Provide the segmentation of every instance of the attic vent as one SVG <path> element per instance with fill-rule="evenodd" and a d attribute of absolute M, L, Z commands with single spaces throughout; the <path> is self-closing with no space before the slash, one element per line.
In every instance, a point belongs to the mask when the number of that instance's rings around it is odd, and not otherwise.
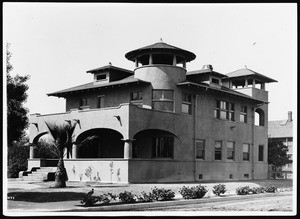
<path fill-rule="evenodd" d="M 208 64 L 207 65 L 203 65 L 203 68 L 201 69 L 208 69 L 213 70 L 213 69 L 212 65 Z"/>

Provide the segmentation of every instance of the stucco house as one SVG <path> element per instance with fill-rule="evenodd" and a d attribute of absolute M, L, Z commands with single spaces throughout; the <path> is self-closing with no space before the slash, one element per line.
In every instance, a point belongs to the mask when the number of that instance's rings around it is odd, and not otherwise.
<path fill-rule="evenodd" d="M 55 166 L 55 160 L 35 158 L 34 153 L 34 146 L 38 141 L 40 137 L 49 133 L 44 121 L 61 123 L 76 120 L 80 122 L 75 128 L 73 149 L 65 158 L 65 164 L 69 180 L 129 183 L 142 182 L 187 182 L 223 180 L 266 179 L 268 174 L 267 151 L 268 130 L 267 126 L 268 116 L 268 93 L 265 89 L 265 84 L 277 81 L 247 68 L 238 70 L 227 74 L 216 72 L 211 65 L 205 65 L 201 70 L 187 71 L 186 64 L 196 58 L 196 54 L 163 42 L 159 42 L 126 53 L 125 57 L 136 64 L 133 71 L 110 65 L 97 68 L 87 71 L 93 80 L 89 83 L 51 93 L 47 95 L 66 99 L 66 111 L 61 113 L 44 115 L 38 114 L 30 114 L 30 140 L 32 144 L 28 164 L 28 170 L 39 168 L 44 169 Z M 91 144 L 77 148 L 78 143 L 90 135 L 96 135 L 100 137 Z"/>

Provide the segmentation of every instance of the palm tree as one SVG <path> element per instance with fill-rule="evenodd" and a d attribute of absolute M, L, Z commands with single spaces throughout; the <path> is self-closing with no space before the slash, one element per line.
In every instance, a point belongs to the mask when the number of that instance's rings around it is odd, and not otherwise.
<path fill-rule="evenodd" d="M 62 188 L 66 187 L 67 175 L 63 160 L 64 156 L 64 151 L 66 147 L 68 152 L 69 151 L 70 151 L 73 145 L 72 136 L 75 129 L 76 125 L 78 122 L 76 121 L 75 123 L 71 124 L 71 122 L 65 124 L 59 125 L 58 125 L 54 123 L 49 123 L 45 122 L 54 140 L 54 145 L 57 150 L 58 155 L 59 159 L 57 166 L 57 169 L 55 175 L 55 183 L 54 187 L 57 188 Z"/>
<path fill-rule="evenodd" d="M 49 123 L 45 122 L 54 140 L 54 146 L 56 150 L 54 153 L 58 155 L 59 159 L 57 166 L 57 169 L 55 175 L 55 183 L 54 188 L 62 188 L 66 187 L 67 175 L 63 159 L 65 154 L 64 153 L 66 147 L 68 155 L 71 150 L 72 150 L 73 144 L 76 144 L 77 148 L 88 144 L 94 140 L 95 139 L 100 137 L 96 135 L 94 135 L 88 136 L 80 142 L 77 142 L 73 141 L 73 135 L 76 125 L 79 124 L 79 120 L 75 120 L 75 123 L 72 124 L 70 120 L 64 120 L 68 122 L 61 125 L 58 125 L 54 123 Z"/>

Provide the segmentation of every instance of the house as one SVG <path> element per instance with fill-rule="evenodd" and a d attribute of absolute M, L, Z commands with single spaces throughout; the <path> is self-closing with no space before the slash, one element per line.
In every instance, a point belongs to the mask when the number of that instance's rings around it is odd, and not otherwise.
<path fill-rule="evenodd" d="M 268 137 L 277 139 L 283 142 L 283 144 L 287 146 L 288 150 L 287 154 L 290 160 L 293 160 L 293 126 L 292 111 L 288 111 L 288 114 L 287 119 L 283 120 L 269 121 L 268 124 Z M 283 165 L 282 171 L 293 171 L 293 164 L 291 163 L 284 166 Z"/>
<path fill-rule="evenodd" d="M 125 57 L 136 64 L 133 71 L 110 65 L 97 68 L 87 71 L 91 75 L 93 80 L 89 83 L 51 93 L 47 95 L 66 99 L 66 112 L 46 115 L 34 114 L 30 115 L 30 140 L 32 144 L 28 164 L 28 169 L 40 167 L 54 166 L 54 160 L 34 158 L 34 146 L 40 137 L 49 133 L 44 121 L 60 123 L 76 120 L 80 122 L 75 128 L 73 149 L 65 156 L 65 164 L 69 180 L 80 181 L 119 182 L 123 183 L 174 182 L 187 182 L 221 180 L 266 179 L 268 173 L 267 152 L 268 126 L 268 93 L 265 89 L 265 84 L 277 81 L 247 68 L 225 74 L 215 71 L 211 65 L 205 65 L 202 69 L 188 72 L 185 64 L 197 58 L 194 53 L 162 42 L 158 42 L 126 53 Z M 91 135 L 99 136 L 96 140 L 90 144 L 78 147 L 79 142 Z M 259 124 L 254 124 L 257 116 Z"/>

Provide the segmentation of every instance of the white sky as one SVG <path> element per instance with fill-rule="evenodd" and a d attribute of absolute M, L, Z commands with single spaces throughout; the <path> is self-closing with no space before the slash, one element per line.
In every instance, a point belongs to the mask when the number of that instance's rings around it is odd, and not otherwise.
<path fill-rule="evenodd" d="M 59 3 L 4 3 L 3 44 L 10 41 L 12 56 L 11 62 L 14 68 L 11 74 L 30 75 L 27 106 L 31 113 L 49 114 L 65 111 L 65 102 L 64 98 L 49 97 L 45 94 L 93 81 L 92 76 L 85 71 L 106 65 L 110 62 L 116 66 L 132 70 L 134 69 L 134 63 L 126 59 L 124 54 L 132 50 L 158 42 L 162 38 L 164 42 L 193 52 L 197 56 L 194 61 L 187 63 L 187 71 L 201 69 L 204 64 L 212 64 L 215 71 L 225 74 L 247 66 L 248 68 L 272 78 L 279 82 L 267 84 L 266 88 L 269 92 L 269 120 L 277 120 L 286 119 L 288 110 L 292 110 L 294 119 L 296 115 L 297 57 L 297 3 L 280 4 L 149 4 Z"/>

